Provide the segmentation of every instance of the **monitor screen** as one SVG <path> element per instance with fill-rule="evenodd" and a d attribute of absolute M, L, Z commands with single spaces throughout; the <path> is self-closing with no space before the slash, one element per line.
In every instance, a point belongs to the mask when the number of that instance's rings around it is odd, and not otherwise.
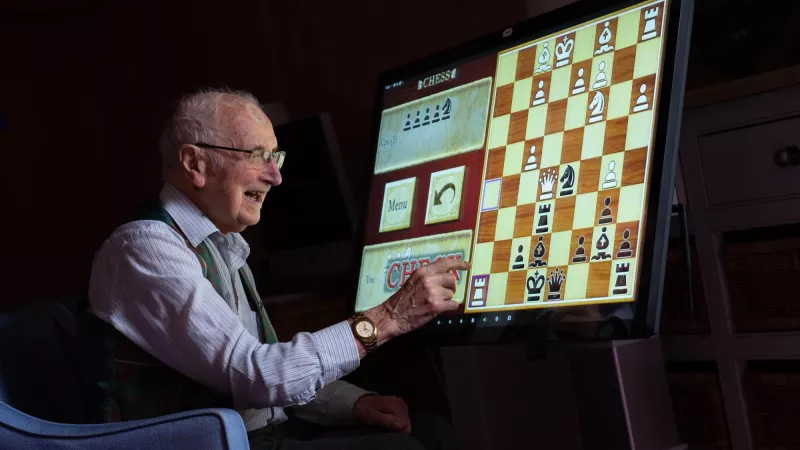
<path fill-rule="evenodd" d="M 673 181 L 674 156 L 656 136 L 659 126 L 665 129 L 670 100 L 664 93 L 669 90 L 676 53 L 667 51 L 672 10 L 672 0 L 627 3 L 589 13 L 593 1 L 543 17 L 528 36 L 491 45 L 476 44 L 474 53 L 457 59 L 440 58 L 439 65 L 386 80 L 381 91 L 374 168 L 363 230 L 364 243 L 354 310 L 361 311 L 381 303 L 398 290 L 415 269 L 443 257 L 470 260 L 470 271 L 456 273 L 458 311 L 434 320 L 432 327 L 505 326 L 540 320 L 544 311 L 581 322 L 613 316 L 625 322 L 636 315 L 635 303 L 661 282 L 643 274 L 660 255 L 646 245 L 662 246 L 651 208 L 664 210 L 661 191 Z M 526 33 L 515 26 L 504 34 Z M 552 28 L 542 34 L 542 24 Z"/>

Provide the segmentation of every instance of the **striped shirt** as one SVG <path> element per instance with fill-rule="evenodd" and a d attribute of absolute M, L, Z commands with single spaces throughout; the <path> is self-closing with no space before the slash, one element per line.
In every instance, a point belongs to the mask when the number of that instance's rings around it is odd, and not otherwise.
<path fill-rule="evenodd" d="M 89 289 L 89 297 L 93 313 L 112 325 L 130 340 L 170 367 L 203 384 L 230 394 L 249 431 L 287 419 L 283 407 L 298 405 L 298 415 L 319 423 L 337 423 L 349 421 L 354 401 L 367 392 L 341 381 L 334 381 L 359 367 L 360 358 L 352 332 L 345 321 L 313 333 L 299 333 L 289 342 L 265 344 L 255 314 L 249 306 L 238 270 L 244 266 L 250 250 L 244 238 L 238 233 L 222 234 L 191 200 L 171 184 L 166 184 L 159 195 L 163 205 L 193 247 L 206 243 L 219 270 L 223 296 L 219 294 L 205 277 L 199 261 L 180 234 L 163 222 L 148 220 L 135 221 L 117 228 L 103 244 L 95 257 Z"/>

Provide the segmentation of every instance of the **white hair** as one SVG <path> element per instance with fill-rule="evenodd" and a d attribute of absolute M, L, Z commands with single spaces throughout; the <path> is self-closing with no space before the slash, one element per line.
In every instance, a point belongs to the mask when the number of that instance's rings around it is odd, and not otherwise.
<path fill-rule="evenodd" d="M 235 146 L 234 142 L 227 134 L 220 130 L 218 112 L 221 105 L 240 103 L 251 103 L 260 107 L 257 98 L 249 92 L 224 88 L 214 88 L 210 89 L 202 89 L 181 98 L 169 119 L 161 135 L 159 142 L 159 150 L 161 155 L 162 173 L 165 177 L 168 172 L 179 164 L 178 151 L 182 145 L 202 142 L 212 144 Z M 211 150 L 208 154 L 211 165 L 221 165 L 222 156 Z"/>

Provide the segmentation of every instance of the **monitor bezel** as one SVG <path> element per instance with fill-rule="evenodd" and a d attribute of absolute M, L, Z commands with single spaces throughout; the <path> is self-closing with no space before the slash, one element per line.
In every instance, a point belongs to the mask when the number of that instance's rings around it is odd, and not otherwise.
<path fill-rule="evenodd" d="M 560 313 L 579 310 L 586 307 L 578 306 L 512 311 L 530 316 L 539 315 L 535 321 L 521 324 L 511 323 L 501 326 L 436 327 L 433 320 L 414 334 L 428 342 L 443 345 L 478 344 L 552 340 L 598 340 L 646 338 L 658 333 L 671 211 L 674 191 L 680 126 L 682 112 L 694 0 L 670 0 L 667 10 L 669 14 L 665 36 L 660 99 L 657 105 L 653 165 L 651 170 L 646 212 L 646 226 L 641 251 L 640 280 L 636 299 L 633 303 L 633 319 L 616 318 L 611 332 L 598 331 L 607 320 L 555 323 L 549 311 L 558 309 Z M 378 79 L 373 107 L 370 144 L 373 149 L 377 146 L 385 87 L 396 81 L 435 72 L 442 67 L 493 54 L 640 3 L 642 0 L 584 0 L 560 8 L 422 59 L 382 72 Z M 370 174 L 366 177 L 359 217 L 353 268 L 353 284 L 347 314 L 354 314 L 364 244 L 366 220 L 376 154 L 372 151 L 369 166 Z M 483 317 L 479 312 L 474 317 Z"/>

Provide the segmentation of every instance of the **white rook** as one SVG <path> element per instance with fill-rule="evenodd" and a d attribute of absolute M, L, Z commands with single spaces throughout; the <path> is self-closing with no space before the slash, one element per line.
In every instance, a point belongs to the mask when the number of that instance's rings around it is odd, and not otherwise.
<path fill-rule="evenodd" d="M 650 39 L 656 36 L 657 33 L 656 28 L 656 22 L 659 12 L 659 7 L 657 6 L 653 8 L 645 11 L 644 16 L 645 20 L 646 20 L 641 39 L 643 41 Z"/>

